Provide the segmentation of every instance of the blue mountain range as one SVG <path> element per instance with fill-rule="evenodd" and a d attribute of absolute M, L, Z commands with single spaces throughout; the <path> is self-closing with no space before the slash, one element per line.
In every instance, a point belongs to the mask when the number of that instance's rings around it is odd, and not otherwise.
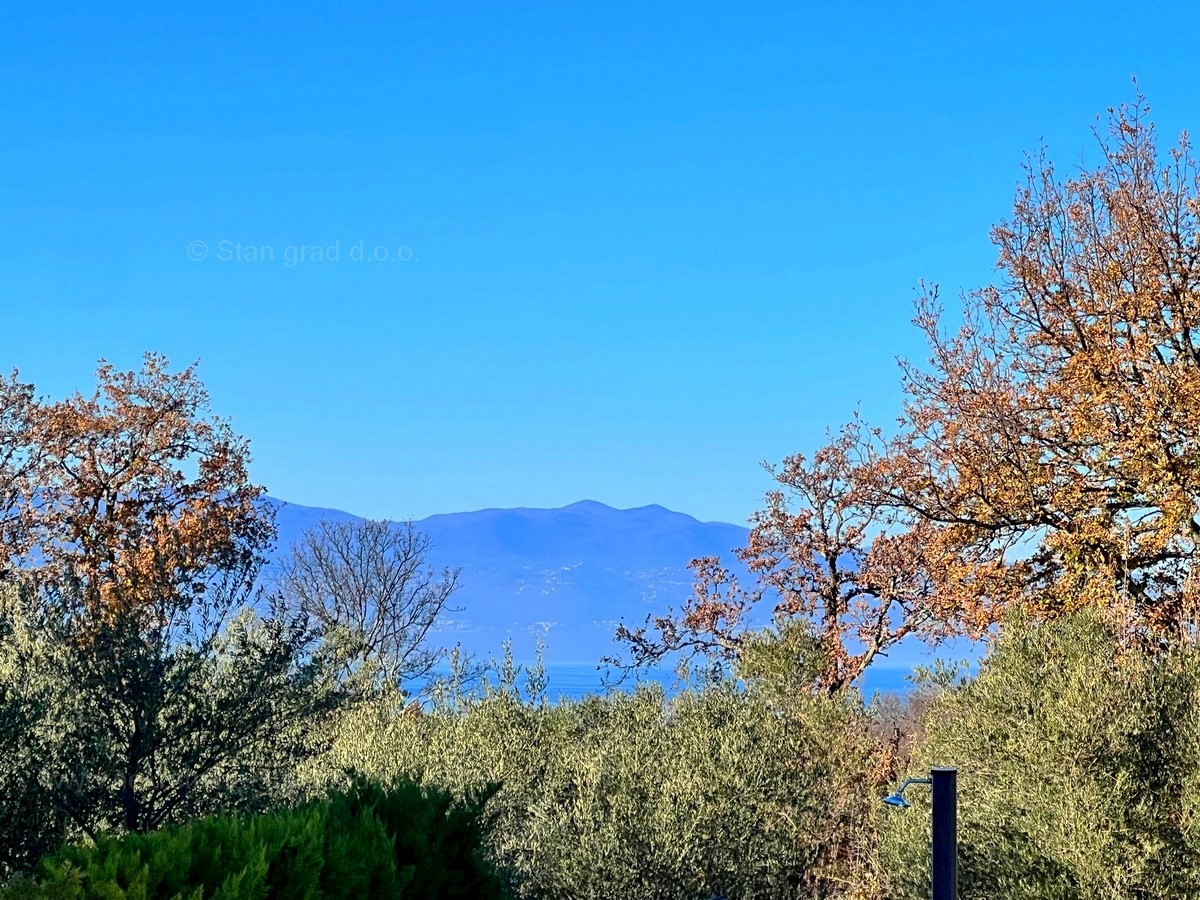
<path fill-rule="evenodd" d="M 435 515 L 413 523 L 431 538 L 429 561 L 435 568 L 461 566 L 460 587 L 452 601 L 461 610 L 445 614 L 435 638 L 446 647 L 459 643 L 466 651 L 498 656 L 503 642 L 510 639 L 516 659 L 531 659 L 538 635 L 543 639 L 547 664 L 593 663 L 617 649 L 612 637 L 618 624 L 641 625 L 648 614 L 679 607 L 690 595 L 692 579 L 687 563 L 699 556 L 719 556 L 744 579 L 746 575 L 731 553 L 746 542 L 748 529 L 730 524 L 704 521 L 655 505 L 621 510 L 586 499 L 558 509 L 494 509 Z M 358 517 L 342 511 L 300 506 L 273 499 L 279 531 L 278 548 L 282 553 L 321 518 L 344 522 Z"/>
<path fill-rule="evenodd" d="M 445 648 L 457 645 L 484 658 L 499 657 L 503 643 L 509 640 L 517 661 L 532 661 L 539 636 L 544 643 L 544 663 L 560 678 L 575 677 L 577 693 L 598 688 L 595 666 L 604 657 L 623 650 L 612 638 L 622 620 L 631 627 L 643 624 L 647 616 L 679 608 L 691 594 L 692 577 L 687 563 L 700 556 L 717 556 L 748 587 L 754 582 L 732 552 L 746 543 L 749 529 L 732 524 L 702 521 L 657 505 L 622 510 L 586 499 L 558 509 L 492 509 L 430 516 L 413 524 L 432 539 L 428 561 L 436 568 L 461 567 L 460 589 L 452 599 L 457 611 L 446 613 L 431 639 Z M 862 687 L 867 690 L 904 690 L 904 678 L 916 664 L 930 665 L 935 657 L 951 660 L 978 658 L 982 648 L 963 638 L 932 648 L 911 636 L 870 667 Z M 279 531 L 278 552 L 286 552 L 306 529 L 325 519 L 347 521 L 359 518 L 343 511 L 300 506 L 273 499 Z M 762 603 L 748 624 L 761 627 L 771 622 L 770 603 Z"/>

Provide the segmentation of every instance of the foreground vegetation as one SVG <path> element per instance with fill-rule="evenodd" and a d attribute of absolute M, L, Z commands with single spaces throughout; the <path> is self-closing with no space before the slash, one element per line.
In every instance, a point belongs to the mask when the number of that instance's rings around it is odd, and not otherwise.
<path fill-rule="evenodd" d="M 18 878 L 0 893 L 7 900 L 46 898 L 192 898 L 381 898 L 431 898 L 468 897 L 496 900 L 509 896 L 502 877 L 482 856 L 482 838 L 490 825 L 481 808 L 494 788 L 456 802 L 448 793 L 399 781 L 385 789 L 361 781 L 327 799 L 274 813 L 245 817 L 215 816 L 144 835 L 133 834 L 120 838 L 102 836 L 91 846 L 69 846 L 43 859 L 36 876 Z"/>
<path fill-rule="evenodd" d="M 851 699 L 803 698 L 782 710 L 756 689 L 744 691 L 727 679 L 668 698 L 658 686 L 553 706 L 520 701 L 514 686 L 460 699 L 457 706 L 414 717 L 384 700 L 363 705 L 338 721 L 329 752 L 306 768 L 305 776 L 321 787 L 352 771 L 383 779 L 406 776 L 464 793 L 496 777 L 503 784 L 491 807 L 497 822 L 492 848 L 527 898 L 674 897 L 804 897 L 838 895 L 842 881 L 868 868 L 869 840 L 880 783 L 872 774 L 872 743 L 864 710 Z"/>
<path fill-rule="evenodd" d="M 321 752 L 295 759 L 286 792 L 312 799 L 251 819 L 215 818 L 123 839 L 107 834 L 52 854 L 6 896 L 145 897 L 205 896 L 342 896 L 341 887 L 376 878 L 406 897 L 487 896 L 482 887 L 462 894 L 453 878 L 472 879 L 521 898 L 905 898 L 928 897 L 929 798 L 913 789 L 909 811 L 887 809 L 878 801 L 895 778 L 950 761 L 959 768 L 962 898 L 1186 898 L 1200 893 L 1200 651 L 1188 645 L 1164 655 L 1143 649 L 1093 610 L 1051 623 L 1012 619 L 974 678 L 931 673 L 904 709 L 863 703 L 853 691 L 835 697 L 794 691 L 774 645 L 745 670 L 693 685 L 670 698 L 658 686 L 550 706 L 538 695 L 523 700 L 516 680 L 445 696 L 433 710 L 416 715 L 400 694 L 361 698 L 322 722 Z M 5 818 L 0 840 L 17 845 L 29 824 Z M 390 796 L 368 783 L 399 785 Z M 903 724 L 905 741 L 895 742 L 894 724 Z"/>
<path fill-rule="evenodd" d="M 879 803 L 895 778 L 950 762 L 959 768 L 962 898 L 1193 897 L 1200 889 L 1200 649 L 1190 645 L 1162 656 L 1139 646 L 1093 611 L 1043 625 L 1013 618 L 974 678 L 931 673 L 899 716 L 890 704 L 864 705 L 853 691 L 834 697 L 793 692 L 794 669 L 773 668 L 757 657 L 750 682 L 725 679 L 666 698 L 658 688 L 555 706 L 519 701 L 514 688 L 466 698 L 459 707 L 413 717 L 385 700 L 365 705 L 341 718 L 329 753 L 305 770 L 318 783 L 352 769 L 385 779 L 403 774 L 463 792 L 500 776 L 504 785 L 493 801 L 498 826 L 491 845 L 495 858 L 514 874 L 520 896 L 532 898 L 704 898 L 921 898 L 929 896 L 929 797 L 911 790 L 913 808 L 902 813 Z M 894 741 L 896 722 L 905 726 L 904 743 Z"/>

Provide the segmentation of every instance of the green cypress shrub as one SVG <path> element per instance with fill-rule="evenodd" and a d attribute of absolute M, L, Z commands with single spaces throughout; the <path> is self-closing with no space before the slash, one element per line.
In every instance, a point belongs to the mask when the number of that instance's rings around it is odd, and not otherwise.
<path fill-rule="evenodd" d="M 508 895 L 502 874 L 483 856 L 482 847 L 491 822 L 483 810 L 495 787 L 456 801 L 446 792 L 400 780 L 386 787 L 357 779 L 346 789 L 296 808 L 248 817 L 215 816 L 151 833 L 98 837 L 94 845 L 66 847 L 42 860 L 37 877 L 17 879 L 0 892 L 0 900 L 51 898 L 63 900 L 340 900 L 403 898 L 407 900 L 444 900 L 461 897 L 500 900 Z"/>

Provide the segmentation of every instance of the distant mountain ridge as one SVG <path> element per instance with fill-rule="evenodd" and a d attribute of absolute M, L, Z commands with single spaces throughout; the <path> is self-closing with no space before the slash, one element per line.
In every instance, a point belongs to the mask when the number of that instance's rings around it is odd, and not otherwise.
<path fill-rule="evenodd" d="M 498 655 L 503 641 L 511 640 L 517 659 L 531 658 L 537 634 L 546 641 L 545 659 L 549 664 L 595 662 L 615 649 L 613 634 L 622 618 L 630 626 L 641 624 L 647 615 L 680 606 L 691 593 L 690 559 L 717 555 L 738 571 L 732 550 L 745 545 L 749 529 L 732 524 L 706 521 L 656 505 L 621 510 L 587 499 L 557 509 L 513 508 L 432 515 L 413 524 L 432 538 L 429 562 L 436 567 L 461 566 L 461 587 L 453 601 L 462 611 L 447 614 L 438 631 L 438 640 L 448 646 L 458 642 L 468 651 Z M 344 511 L 306 507 L 268 497 L 275 509 L 279 531 L 278 553 L 286 552 L 304 532 L 322 519 L 349 521 L 359 518 Z"/>

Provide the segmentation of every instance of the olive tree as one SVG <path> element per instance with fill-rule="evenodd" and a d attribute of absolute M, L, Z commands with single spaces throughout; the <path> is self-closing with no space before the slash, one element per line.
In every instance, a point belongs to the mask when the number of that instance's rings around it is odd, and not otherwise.
<path fill-rule="evenodd" d="M 1072 898 L 1186 898 L 1200 895 L 1200 653 L 1190 644 L 1155 654 L 1093 609 L 1056 622 L 1040 623 L 1012 617 L 975 681 L 944 691 L 925 713 L 924 734 L 913 752 L 912 772 L 927 771 L 931 765 L 955 765 L 959 771 L 960 889 L 962 900 L 1053 900 Z M 888 895 L 899 899 L 928 897 L 928 794 L 913 793 L 913 810 L 886 816 L 882 850 L 892 879 Z"/>

